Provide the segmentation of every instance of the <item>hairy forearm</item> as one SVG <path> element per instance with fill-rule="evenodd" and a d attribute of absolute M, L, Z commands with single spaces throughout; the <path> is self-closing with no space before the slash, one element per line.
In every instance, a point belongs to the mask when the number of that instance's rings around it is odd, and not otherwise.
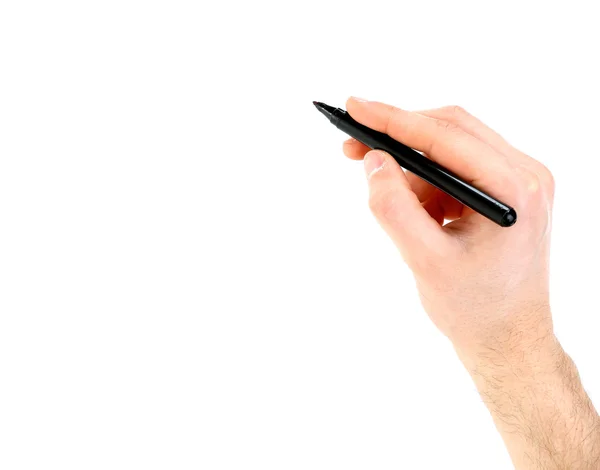
<path fill-rule="evenodd" d="M 470 373 L 504 440 L 517 470 L 530 469 L 600 469 L 600 419 L 583 387 L 574 363 L 564 351 L 552 334 L 521 347 L 487 347 L 467 352 L 458 350 L 459 355 Z"/>

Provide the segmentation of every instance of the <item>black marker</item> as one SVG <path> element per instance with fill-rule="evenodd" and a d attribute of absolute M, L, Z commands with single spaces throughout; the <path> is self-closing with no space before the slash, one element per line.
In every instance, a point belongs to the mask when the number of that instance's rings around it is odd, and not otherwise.
<path fill-rule="evenodd" d="M 344 132 L 372 149 L 380 149 L 387 152 L 403 167 L 421 178 L 502 227 L 510 227 L 517 221 L 516 211 L 512 208 L 465 182 L 445 168 L 385 134 L 369 128 L 355 121 L 345 110 L 337 108 L 318 102 L 313 102 L 317 109 L 327 117 L 331 123 Z"/>

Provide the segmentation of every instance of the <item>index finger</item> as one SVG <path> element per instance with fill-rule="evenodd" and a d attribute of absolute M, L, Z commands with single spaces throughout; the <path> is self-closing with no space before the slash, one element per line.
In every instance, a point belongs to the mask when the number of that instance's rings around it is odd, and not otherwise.
<path fill-rule="evenodd" d="M 485 143 L 451 123 L 394 107 L 383 103 L 366 101 L 350 98 L 347 102 L 347 110 L 354 119 L 370 128 L 384 133 L 408 146 L 425 153 L 430 158 L 481 189 L 490 191 L 497 196 L 509 194 L 513 183 L 513 172 L 505 157 Z"/>

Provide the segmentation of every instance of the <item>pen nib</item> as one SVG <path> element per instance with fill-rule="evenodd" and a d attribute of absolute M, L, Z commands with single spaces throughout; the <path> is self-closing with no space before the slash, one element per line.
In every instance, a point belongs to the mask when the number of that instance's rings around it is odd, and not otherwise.
<path fill-rule="evenodd" d="M 318 110 L 330 120 L 335 110 L 335 108 L 333 107 L 317 101 L 313 101 L 313 103 Z"/>

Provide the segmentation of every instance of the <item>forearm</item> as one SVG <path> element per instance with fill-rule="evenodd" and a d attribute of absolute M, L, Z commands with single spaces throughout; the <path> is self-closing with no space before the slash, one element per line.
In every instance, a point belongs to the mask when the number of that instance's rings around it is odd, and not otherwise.
<path fill-rule="evenodd" d="M 502 436 L 517 469 L 600 469 L 600 419 L 583 387 L 575 365 L 552 334 L 519 347 L 498 345 L 467 352 L 458 350 L 459 356 L 470 373 Z"/>

